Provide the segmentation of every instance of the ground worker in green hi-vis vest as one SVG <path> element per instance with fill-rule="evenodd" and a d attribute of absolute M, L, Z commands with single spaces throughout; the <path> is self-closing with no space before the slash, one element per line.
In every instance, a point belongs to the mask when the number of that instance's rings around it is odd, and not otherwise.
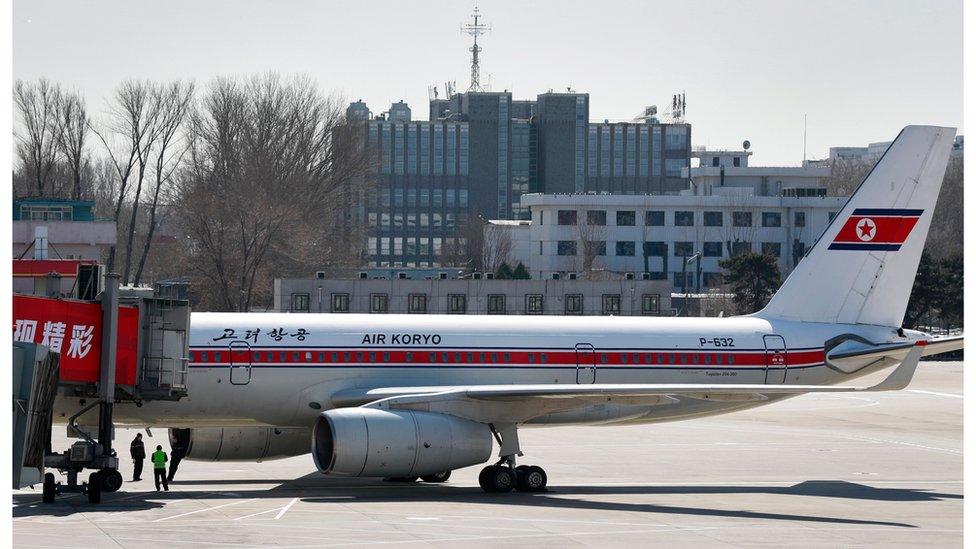
<path fill-rule="evenodd" d="M 166 469 L 167 455 L 162 449 L 161 445 L 157 445 L 156 450 L 151 457 L 154 469 L 154 478 L 156 489 L 156 491 L 159 491 L 161 482 L 165 490 L 168 491 L 168 484 L 166 476 Z"/>

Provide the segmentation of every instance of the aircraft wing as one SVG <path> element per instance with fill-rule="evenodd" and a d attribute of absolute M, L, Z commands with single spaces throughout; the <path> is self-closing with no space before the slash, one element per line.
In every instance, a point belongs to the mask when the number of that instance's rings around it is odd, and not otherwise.
<path fill-rule="evenodd" d="M 336 394 L 332 403 L 336 406 L 362 405 L 382 409 L 406 409 L 444 413 L 484 423 L 521 423 L 543 415 L 604 403 L 640 406 L 663 405 L 676 402 L 680 398 L 743 403 L 766 400 L 772 395 L 795 395 L 807 393 L 892 391 L 905 388 L 911 380 L 924 349 L 922 345 L 912 345 L 899 365 L 879 384 L 867 387 L 816 385 L 715 384 L 529 384 L 376 388 L 360 392 L 353 391 Z"/>

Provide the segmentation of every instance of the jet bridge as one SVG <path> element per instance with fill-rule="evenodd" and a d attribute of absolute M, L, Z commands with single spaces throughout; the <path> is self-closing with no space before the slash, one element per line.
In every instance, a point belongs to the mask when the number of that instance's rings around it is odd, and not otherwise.
<path fill-rule="evenodd" d="M 113 430 L 112 413 L 115 402 L 144 402 L 158 400 L 178 400 L 186 396 L 190 307 L 186 300 L 158 297 L 150 291 L 119 291 L 117 275 L 105 275 L 104 289 L 96 302 L 15 294 L 13 298 L 15 358 L 19 352 L 22 357 L 14 372 L 16 417 L 14 433 L 15 463 L 15 486 L 33 484 L 43 475 L 44 502 L 52 502 L 57 494 L 74 491 L 87 493 L 90 502 L 99 503 L 102 490 L 115 491 L 123 485 L 116 452 L 112 447 Z M 80 439 L 67 450 L 55 453 L 51 448 L 51 424 L 54 399 L 57 395 L 84 398 L 91 403 L 68 421 L 68 435 Z M 56 483 L 54 472 L 44 473 L 44 468 L 57 469 L 67 475 L 67 484 Z M 78 484 L 78 474 L 87 469 L 93 470 L 87 483 Z"/>

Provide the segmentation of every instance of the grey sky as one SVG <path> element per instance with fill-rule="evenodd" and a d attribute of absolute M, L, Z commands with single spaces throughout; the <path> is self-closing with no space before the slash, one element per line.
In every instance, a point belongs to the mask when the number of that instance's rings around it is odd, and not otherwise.
<path fill-rule="evenodd" d="M 808 114 L 808 157 L 825 157 L 828 147 L 889 140 L 909 122 L 963 127 L 962 0 L 899 0 L 564 2 L 483 1 L 479 7 L 494 30 L 483 40 L 482 80 L 490 76 L 493 89 L 510 89 L 517 98 L 531 98 L 542 91 L 572 89 L 590 93 L 591 120 L 632 118 L 647 104 L 669 105 L 672 92 L 686 91 L 694 144 L 731 149 L 747 138 L 753 142 L 755 164 L 797 164 L 801 160 L 803 115 Z M 400 98 L 410 103 L 416 118 L 427 118 L 427 86 L 454 79 L 459 89 L 467 89 L 469 74 L 468 38 L 458 32 L 474 2 L 284 1 L 78 1 L 16 0 L 14 4 L 13 78 L 31 79 L 44 76 L 82 91 L 97 111 L 119 81 L 128 78 L 209 80 L 214 76 L 261 72 L 306 73 L 351 101 L 361 97 L 378 113 Z"/>

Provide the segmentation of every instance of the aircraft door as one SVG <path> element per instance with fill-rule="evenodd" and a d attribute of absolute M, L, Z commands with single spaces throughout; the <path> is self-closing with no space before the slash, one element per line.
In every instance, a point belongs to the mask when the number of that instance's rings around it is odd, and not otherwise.
<path fill-rule="evenodd" d="M 779 335 L 765 335 L 763 339 L 765 348 L 765 384 L 780 384 L 785 383 L 788 368 L 787 359 L 787 350 L 784 338 Z"/>
<path fill-rule="evenodd" d="M 577 364 L 576 375 L 576 380 L 578 384 L 591 384 L 596 382 L 596 355 L 593 345 L 586 343 L 578 343 L 575 347 L 575 351 Z"/>
<path fill-rule="evenodd" d="M 251 376 L 251 370 L 252 364 L 250 346 L 248 342 L 244 341 L 232 341 L 229 345 L 230 363 L 230 382 L 234 385 L 245 385 L 249 383 Z"/>

